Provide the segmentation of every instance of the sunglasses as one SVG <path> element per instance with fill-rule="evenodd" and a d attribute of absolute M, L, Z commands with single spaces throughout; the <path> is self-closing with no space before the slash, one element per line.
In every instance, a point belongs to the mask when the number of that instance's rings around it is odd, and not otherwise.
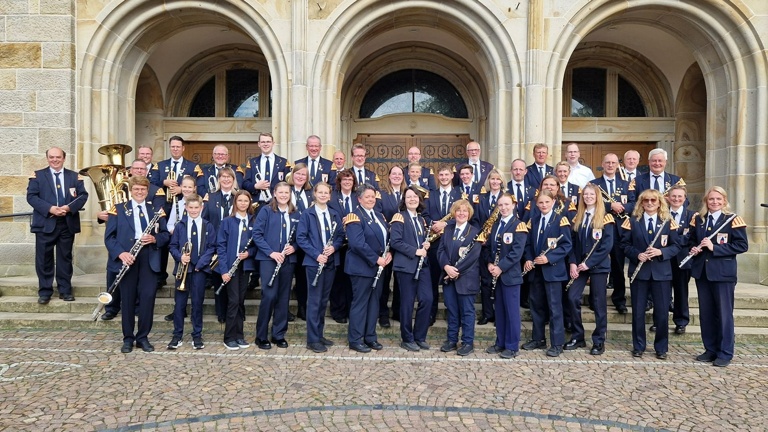
<path fill-rule="evenodd" d="M 656 203 L 657 201 L 657 199 L 655 198 L 645 198 L 647 199 L 643 199 L 642 202 Z"/>

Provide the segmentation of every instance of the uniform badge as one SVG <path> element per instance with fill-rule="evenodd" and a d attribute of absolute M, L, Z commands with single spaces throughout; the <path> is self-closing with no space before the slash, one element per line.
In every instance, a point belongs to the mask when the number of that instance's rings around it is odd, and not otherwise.
<path fill-rule="evenodd" d="M 503 240 L 504 244 L 511 244 L 513 241 L 513 233 L 504 233 L 503 236 Z"/>
<path fill-rule="evenodd" d="M 572 203 L 575 205 L 577 205 L 578 204 L 577 199 L 578 201 L 578 197 L 576 195 L 572 195 L 570 198 Z"/>
<path fill-rule="evenodd" d="M 479 204 L 479 195 L 474 195 L 473 198 L 473 204 Z"/>
<path fill-rule="evenodd" d="M 322 174 L 321 173 L 322 181 L 327 183 L 328 181 L 328 174 Z"/>
<path fill-rule="evenodd" d="M 593 229 L 592 234 L 592 238 L 595 240 L 599 240 L 602 236 L 602 229 Z"/>
<path fill-rule="evenodd" d="M 549 248 L 555 248 L 557 245 L 557 238 L 547 238 L 547 244 Z"/>
<path fill-rule="evenodd" d="M 689 228 L 684 228 L 683 233 L 683 235 L 688 235 L 689 231 Z"/>
<path fill-rule="evenodd" d="M 627 204 L 628 197 L 626 196 L 628 195 L 621 195 L 620 198 L 621 204 Z"/>
<path fill-rule="evenodd" d="M 278 172 L 278 177 L 279 181 L 283 181 L 284 179 L 284 173 L 282 172 Z"/>
<path fill-rule="evenodd" d="M 421 181 L 421 183 L 425 185 L 428 184 L 428 178 L 423 178 Z"/>
<path fill-rule="evenodd" d="M 170 167 L 168 166 L 165 167 L 165 172 L 169 172 L 170 171 Z"/>
<path fill-rule="evenodd" d="M 726 233 L 718 233 L 716 239 L 716 243 L 719 244 L 724 244 L 728 243 L 728 234 Z"/>
<path fill-rule="evenodd" d="M 661 247 L 666 247 L 668 242 L 668 235 L 661 235 L 660 237 L 660 241 Z"/>
<path fill-rule="evenodd" d="M 467 251 L 468 247 L 460 247 L 459 250 L 459 256 L 464 256 L 466 253 L 466 249 Z"/>
<path fill-rule="evenodd" d="M 70 189 L 69 187 L 69 192 L 72 197 L 77 197 L 76 188 L 72 187 Z"/>

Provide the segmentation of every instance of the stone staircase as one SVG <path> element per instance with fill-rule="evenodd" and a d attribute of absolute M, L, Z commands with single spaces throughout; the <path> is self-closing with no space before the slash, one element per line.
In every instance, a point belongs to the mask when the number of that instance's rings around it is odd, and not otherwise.
<path fill-rule="evenodd" d="M 23 276 L 0 278 L 0 329 L 114 329 L 116 335 L 120 333 L 120 318 L 110 321 L 91 321 L 91 313 L 97 305 L 96 295 L 104 289 L 105 274 L 87 274 L 73 277 L 74 302 L 65 302 L 54 296 L 48 305 L 38 305 L 36 277 Z M 736 336 L 738 343 L 768 343 L 768 287 L 754 284 L 738 284 L 736 290 L 735 312 Z M 160 340 L 170 339 L 172 324 L 163 320 L 163 316 L 173 311 L 173 290 L 169 285 L 158 291 L 155 310 L 154 336 Z M 631 312 L 625 315 L 618 314 L 613 307 L 609 306 L 608 321 L 608 341 L 631 340 Z M 684 335 L 670 335 L 672 341 L 700 343 L 699 314 L 695 285 L 692 280 L 690 287 L 690 308 L 691 321 Z M 218 339 L 223 333 L 223 325 L 217 322 L 214 310 L 213 291 L 207 289 L 204 307 L 204 335 L 209 339 Z M 252 339 L 261 290 L 248 291 L 246 302 L 246 335 Z M 443 340 L 445 335 L 445 310 L 441 297 L 438 312 L 438 320 L 429 333 L 430 339 Z M 326 332 L 338 339 L 346 336 L 347 324 L 338 324 L 329 317 L 326 322 Z M 476 339 L 490 341 L 496 336 L 493 323 L 476 327 Z M 306 329 L 304 321 L 298 319 L 289 325 L 289 335 L 295 339 L 303 339 Z M 379 336 L 399 341 L 399 322 L 393 321 L 390 329 L 378 328 Z M 585 306 L 582 310 L 587 339 L 594 328 L 594 314 Z M 531 319 L 529 310 L 523 310 L 523 340 L 530 336 Z M 291 311 L 296 312 L 296 299 L 291 299 Z M 653 320 L 649 311 L 645 318 L 649 326 Z M 670 314 L 670 330 L 674 329 Z M 479 297 L 476 306 L 480 313 Z M 586 294 L 582 304 L 586 304 Z"/>

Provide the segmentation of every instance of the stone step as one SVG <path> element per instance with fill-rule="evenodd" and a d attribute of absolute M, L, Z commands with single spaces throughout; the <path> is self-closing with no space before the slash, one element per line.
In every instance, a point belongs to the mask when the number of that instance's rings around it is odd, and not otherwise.
<path fill-rule="evenodd" d="M 121 332 L 121 323 L 119 317 L 111 321 L 91 320 L 90 310 L 88 314 L 64 313 L 49 313 L 45 314 L 14 312 L 0 312 L 0 329 L 35 329 L 42 330 L 54 328 L 83 330 L 92 329 L 111 329 L 119 336 Z M 768 329 L 761 327 L 736 327 L 735 331 L 737 343 L 768 343 Z M 163 315 L 157 313 L 154 317 L 153 332 L 150 338 L 154 344 L 161 344 L 170 340 L 173 329 L 172 323 L 163 321 Z M 608 327 L 608 341 L 613 342 L 623 342 L 627 344 L 627 350 L 631 350 L 631 324 L 610 323 Z M 220 341 L 223 336 L 223 325 L 217 322 L 215 316 L 204 315 L 203 336 L 209 344 Z M 340 344 L 346 343 L 347 331 L 347 324 L 339 324 L 328 318 L 325 329 L 326 336 Z M 377 334 L 385 345 L 398 345 L 400 338 L 399 322 L 392 320 L 392 327 L 385 329 L 377 325 Z M 287 338 L 290 344 L 303 345 L 306 337 L 306 323 L 300 320 L 289 324 Z M 686 333 L 682 335 L 670 334 L 670 342 L 682 343 L 701 344 L 700 327 L 693 325 L 688 325 Z M 481 344 L 491 344 L 495 338 L 495 329 L 492 323 L 475 326 L 476 341 Z M 429 330 L 428 339 L 434 345 L 445 339 L 446 322 L 439 319 Z M 255 316 L 247 316 L 245 324 L 246 338 L 250 341 L 254 338 Z M 531 323 L 523 320 L 521 341 L 529 340 L 531 333 Z M 594 323 L 584 323 L 589 346 L 590 334 L 594 329 Z M 185 322 L 185 335 L 191 331 L 191 325 L 188 318 Z M 649 349 L 652 350 L 652 334 L 648 333 Z"/>

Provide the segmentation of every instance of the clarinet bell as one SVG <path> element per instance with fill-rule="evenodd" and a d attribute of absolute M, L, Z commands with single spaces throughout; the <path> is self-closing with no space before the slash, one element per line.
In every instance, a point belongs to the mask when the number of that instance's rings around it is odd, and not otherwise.
<path fill-rule="evenodd" d="M 97 298 L 98 302 L 104 305 L 111 303 L 113 298 L 111 294 L 107 292 L 102 292 L 98 294 Z"/>

